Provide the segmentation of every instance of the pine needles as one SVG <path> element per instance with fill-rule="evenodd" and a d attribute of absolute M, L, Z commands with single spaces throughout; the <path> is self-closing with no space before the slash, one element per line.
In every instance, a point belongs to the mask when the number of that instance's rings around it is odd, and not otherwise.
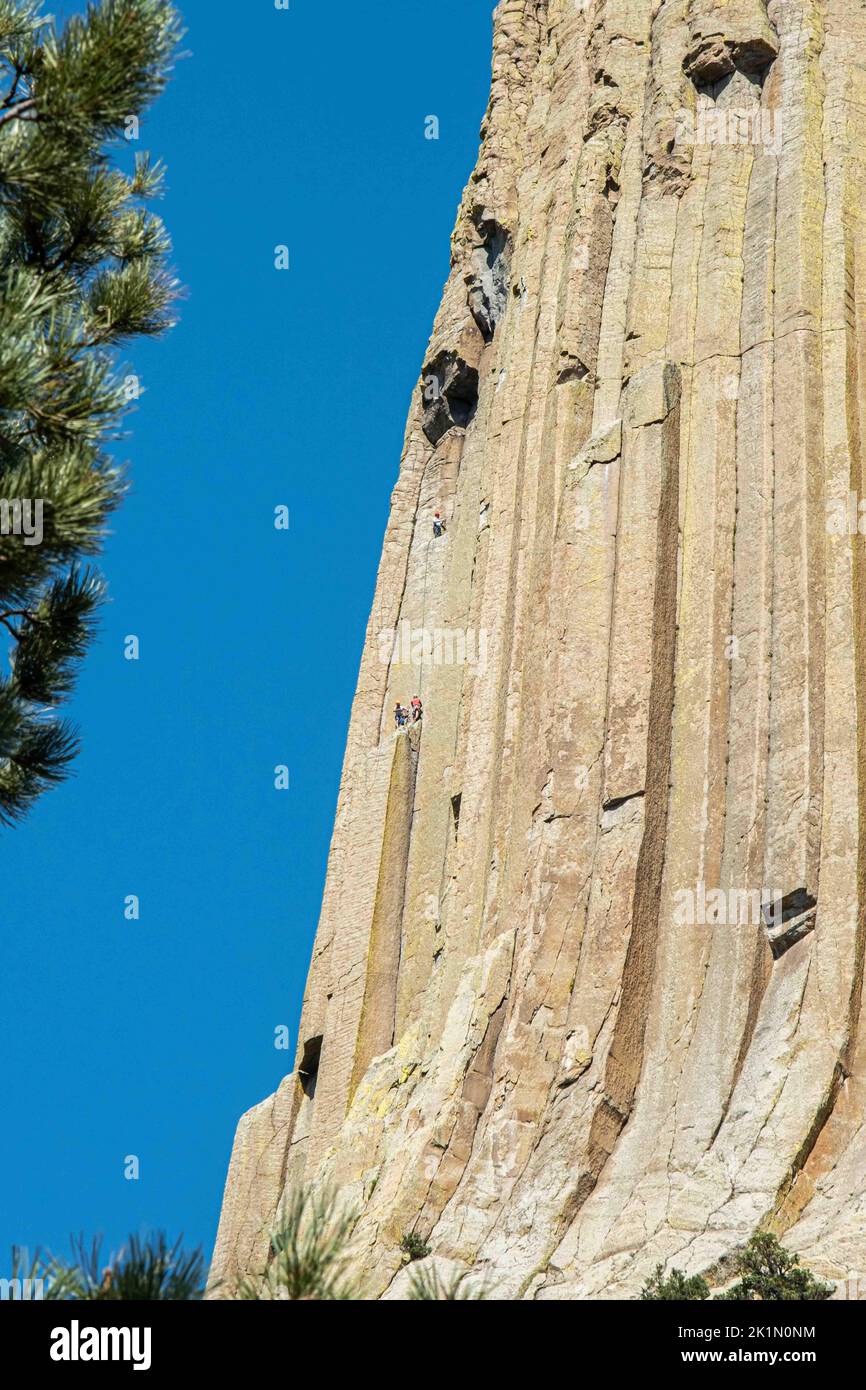
<path fill-rule="evenodd" d="M 93 638 L 105 585 L 82 561 L 100 551 L 108 519 L 124 497 L 125 478 L 108 453 L 138 392 L 135 376 L 121 376 L 117 353 L 137 339 L 159 335 L 172 325 L 179 286 L 168 268 L 169 242 L 164 226 L 147 205 L 162 193 L 163 166 L 138 153 L 131 173 L 113 166 L 111 155 L 125 135 L 137 134 L 139 118 L 167 84 L 181 32 L 176 12 L 168 0 L 100 0 L 59 28 L 30 0 L 0 0 L 0 624 L 10 646 L 11 677 L 0 676 L 0 825 L 19 821 L 45 789 L 65 779 L 78 749 L 77 734 L 54 710 L 72 694 L 78 669 Z"/>

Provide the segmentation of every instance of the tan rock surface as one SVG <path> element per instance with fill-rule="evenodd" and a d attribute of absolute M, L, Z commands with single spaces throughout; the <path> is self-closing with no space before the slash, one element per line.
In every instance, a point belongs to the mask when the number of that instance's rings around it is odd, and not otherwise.
<path fill-rule="evenodd" d="M 858 731 L 866 696 L 866 537 L 828 524 L 828 508 L 859 502 L 866 360 L 866 9 L 856 0 L 503 0 L 496 11 L 492 91 L 479 160 L 456 219 L 452 268 L 410 414 L 352 716 L 321 918 L 305 996 L 296 1073 L 239 1124 L 212 1273 L 224 1284 L 262 1264 L 265 1235 L 287 1183 L 334 1181 L 363 1207 L 358 1232 L 371 1294 L 404 1297 L 399 1239 L 415 1230 L 448 1267 L 483 1270 L 502 1296 L 558 1300 L 633 1295 L 658 1261 L 700 1272 L 762 1225 L 778 1232 L 824 1277 L 866 1273 L 866 1038 L 862 1024 L 866 746 Z M 756 900 L 765 894 L 811 912 L 805 932 L 774 957 Z M 418 688 L 425 702 L 424 728 L 394 735 L 390 710 Z M 435 509 L 448 517 L 447 536 L 433 539 Z"/>

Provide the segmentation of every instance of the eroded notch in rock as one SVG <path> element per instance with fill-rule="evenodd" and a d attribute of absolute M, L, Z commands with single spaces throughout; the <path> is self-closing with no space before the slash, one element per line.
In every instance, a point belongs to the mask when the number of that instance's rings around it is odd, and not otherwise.
<path fill-rule="evenodd" d="M 689 17 L 689 46 L 682 65 L 696 86 L 712 85 L 737 72 L 761 79 L 778 55 L 778 36 L 767 14 L 766 0 L 729 0 L 723 7 L 715 0 L 693 0 Z"/>
<path fill-rule="evenodd" d="M 468 292 L 468 304 L 474 320 L 486 342 L 491 341 L 507 304 L 512 245 L 510 233 L 485 209 L 475 209 L 473 220 L 480 242 L 472 251 L 466 281 Z"/>
<path fill-rule="evenodd" d="M 315 1095 L 323 1038 L 322 1034 L 305 1041 L 302 1056 L 297 1069 L 300 1082 L 303 1092 L 308 1099 L 313 1099 Z"/>
<path fill-rule="evenodd" d="M 589 367 L 574 354 L 564 351 L 560 356 L 556 380 L 558 384 L 564 384 L 569 382 L 585 380 L 589 375 Z"/>
<path fill-rule="evenodd" d="M 802 886 L 764 905 L 762 911 L 767 937 L 774 959 L 778 959 L 796 943 L 814 930 L 817 916 L 817 900 Z"/>
<path fill-rule="evenodd" d="M 474 417 L 478 402 L 479 381 L 477 369 L 470 366 L 455 352 L 442 349 L 425 367 L 422 375 L 421 390 L 424 407 L 422 427 L 427 438 L 434 446 L 452 427 L 466 428 Z"/>
<path fill-rule="evenodd" d="M 690 41 L 683 65 L 686 73 L 697 86 L 705 86 L 719 83 L 736 72 L 761 80 L 779 53 L 779 39 L 768 15 L 766 0 L 729 0 L 723 5 L 716 0 L 692 0 L 689 25 Z"/>
<path fill-rule="evenodd" d="M 635 791 L 611 798 L 603 803 L 602 809 L 605 813 L 617 810 L 630 801 L 639 798 L 644 797 L 645 793 L 644 789 Z"/>

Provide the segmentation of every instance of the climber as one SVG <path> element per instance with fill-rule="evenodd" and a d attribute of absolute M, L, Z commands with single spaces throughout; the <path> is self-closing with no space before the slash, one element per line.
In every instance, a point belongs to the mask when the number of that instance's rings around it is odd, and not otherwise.
<path fill-rule="evenodd" d="M 446 530 L 446 526 L 444 518 L 442 518 L 440 512 L 437 511 L 434 515 L 433 526 L 434 537 L 437 538 L 442 536 Z"/>
<path fill-rule="evenodd" d="M 411 716 L 413 724 L 421 722 L 423 715 L 422 702 L 418 694 L 411 699 Z"/>
<path fill-rule="evenodd" d="M 407 709 L 403 707 L 398 700 L 395 705 L 394 715 L 395 719 L 395 726 L 398 730 L 404 727 L 408 723 L 409 713 Z"/>

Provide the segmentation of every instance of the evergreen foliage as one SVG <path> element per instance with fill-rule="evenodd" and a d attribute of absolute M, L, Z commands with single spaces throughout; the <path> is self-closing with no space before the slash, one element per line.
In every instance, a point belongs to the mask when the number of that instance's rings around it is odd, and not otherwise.
<path fill-rule="evenodd" d="M 477 1284 L 471 1277 L 471 1271 L 465 1270 L 457 1272 L 444 1280 L 434 1265 L 425 1265 L 412 1272 L 410 1280 L 410 1288 L 407 1301 L 487 1301 L 486 1286 Z"/>
<path fill-rule="evenodd" d="M 404 1255 L 411 1261 L 424 1259 L 431 1253 L 428 1243 L 417 1232 L 408 1232 L 403 1235 L 400 1244 L 400 1248 Z"/>
<path fill-rule="evenodd" d="M 819 1282 L 810 1271 L 800 1266 L 799 1256 L 786 1250 L 772 1233 L 762 1232 L 755 1235 L 737 1256 L 736 1271 L 741 1277 L 739 1282 L 720 1296 L 723 1300 L 738 1301 L 823 1301 L 832 1297 L 833 1287 Z"/>
<path fill-rule="evenodd" d="M 166 84 L 180 33 L 178 18 L 169 0 L 100 0 L 59 29 L 34 0 L 0 0 L 0 621 L 10 643 L 11 676 L 0 676 L 0 825 L 21 820 L 42 791 L 66 777 L 78 746 L 76 732 L 55 712 L 73 689 L 76 670 L 90 642 L 105 587 L 85 561 L 100 550 L 108 518 L 124 494 L 124 477 L 107 452 L 134 397 L 119 370 L 118 351 L 142 336 L 155 336 L 170 326 L 178 288 L 165 263 L 170 246 L 163 225 L 146 204 L 161 192 L 163 169 L 141 153 L 128 174 L 111 163 L 142 114 Z"/>
<path fill-rule="evenodd" d="M 744 1246 L 724 1261 L 725 1267 L 741 1277 L 739 1281 L 716 1298 L 726 1301 L 817 1301 L 829 1299 L 833 1292 L 832 1286 L 820 1283 L 810 1271 L 799 1266 L 799 1256 L 786 1250 L 774 1235 L 760 1231 Z M 710 1297 L 710 1286 L 702 1276 L 687 1277 L 677 1268 L 665 1277 L 664 1266 L 658 1265 L 653 1275 L 644 1286 L 639 1299 L 657 1301 L 683 1301 L 704 1300 Z"/>
<path fill-rule="evenodd" d="M 333 1190 L 299 1186 L 288 1192 L 272 1234 L 266 1267 L 258 1277 L 243 1278 L 232 1290 L 211 1286 L 216 1296 L 247 1301 L 358 1301 L 365 1297 L 362 1281 L 354 1266 L 357 1253 L 352 1240 L 358 1216 Z M 38 1252 L 32 1260 L 19 1248 L 13 1249 L 11 1277 L 22 1282 L 42 1280 L 42 1298 L 56 1301 L 135 1300 L 189 1301 L 202 1299 L 207 1277 L 201 1250 L 184 1251 L 179 1241 L 170 1247 L 162 1233 L 147 1241 L 131 1236 L 125 1248 L 103 1265 L 99 1239 L 88 1245 L 82 1236 L 72 1242 L 73 1260 L 66 1261 Z M 482 1301 L 488 1298 L 487 1285 L 463 1270 L 443 1279 L 433 1262 L 412 1272 L 407 1301 Z"/>
<path fill-rule="evenodd" d="M 277 1224 L 270 1234 L 270 1258 L 262 1277 L 242 1279 L 235 1294 L 240 1300 L 265 1300 L 346 1301 L 361 1298 L 360 1286 L 349 1268 L 352 1256 L 351 1239 L 358 1214 L 344 1207 L 332 1190 L 317 1191 L 300 1185 L 287 1195 Z"/>
<path fill-rule="evenodd" d="M 39 1279 L 43 1281 L 43 1299 L 57 1301 L 195 1301 L 202 1298 L 205 1280 L 205 1265 L 201 1250 L 183 1251 L 179 1240 L 170 1248 L 164 1235 L 160 1234 L 149 1240 L 130 1235 L 127 1246 L 104 1265 L 101 1256 L 101 1241 L 97 1239 L 88 1246 L 82 1237 L 73 1242 L 73 1260 L 67 1261 L 37 1253 L 32 1262 L 20 1249 L 13 1250 L 13 1278 Z"/>
<path fill-rule="evenodd" d="M 664 1276 L 664 1266 L 659 1264 L 651 1277 L 645 1284 L 639 1298 L 645 1301 L 689 1301 L 704 1300 L 710 1297 L 709 1284 L 700 1276 L 687 1277 L 681 1270 L 674 1269 L 669 1276 Z"/>

